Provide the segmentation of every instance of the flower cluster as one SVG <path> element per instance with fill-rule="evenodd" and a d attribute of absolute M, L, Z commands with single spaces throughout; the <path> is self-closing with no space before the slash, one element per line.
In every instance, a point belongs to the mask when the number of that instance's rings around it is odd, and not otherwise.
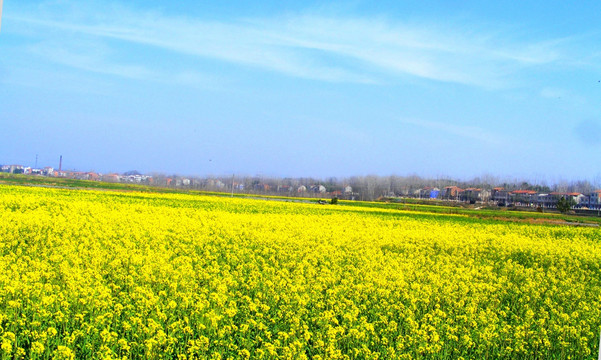
<path fill-rule="evenodd" d="M 185 194 L 127 193 L 0 186 L 0 352 L 3 358 L 73 358 L 289 359 L 552 358 L 594 358 L 601 324 L 601 233 L 596 229 L 479 220 L 460 215 L 430 214 L 420 212 L 225 198 Z"/>

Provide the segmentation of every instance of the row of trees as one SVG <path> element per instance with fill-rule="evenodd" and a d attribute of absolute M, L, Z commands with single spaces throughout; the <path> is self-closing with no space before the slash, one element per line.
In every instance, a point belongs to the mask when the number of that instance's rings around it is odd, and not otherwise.
<path fill-rule="evenodd" d="M 286 192 L 290 195 L 301 195 L 305 196 L 312 193 L 311 187 L 316 190 L 321 184 L 327 193 L 331 194 L 339 191 L 343 193 L 350 187 L 354 198 L 358 200 L 372 200 L 380 197 L 413 196 L 416 191 L 428 187 L 434 187 L 442 189 L 448 186 L 457 186 L 465 189 L 470 187 L 490 190 L 495 187 L 502 187 L 508 190 L 533 190 L 540 193 L 559 192 L 578 192 L 586 194 L 601 188 L 601 184 L 593 183 L 586 181 L 562 181 L 552 184 L 548 184 L 544 182 L 532 183 L 518 179 L 504 179 L 489 175 L 463 181 L 446 178 L 424 178 L 416 175 L 404 176 L 378 176 L 374 175 L 340 178 L 332 177 L 319 179 L 310 177 L 288 178 L 283 178 L 263 176 L 228 176 L 196 177 L 167 176 L 163 174 L 153 174 L 153 181 L 155 185 L 164 186 L 185 187 L 202 190 L 226 190 L 231 191 L 233 183 L 235 192 L 263 194 L 278 193 Z M 304 193 L 299 193 L 298 189 L 303 187 L 307 188 Z M 316 196 L 323 195 L 317 191 L 314 191 Z"/>

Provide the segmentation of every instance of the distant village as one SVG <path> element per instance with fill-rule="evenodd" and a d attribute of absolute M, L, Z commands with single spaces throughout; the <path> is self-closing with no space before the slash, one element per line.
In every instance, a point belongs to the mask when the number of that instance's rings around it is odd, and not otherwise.
<path fill-rule="evenodd" d="M 340 181 L 332 178 L 325 181 L 308 178 L 291 178 L 231 177 L 212 177 L 208 178 L 173 176 L 167 176 L 162 174 L 146 175 L 133 171 L 122 174 L 70 171 L 48 167 L 38 168 L 19 165 L 0 165 L 0 172 L 17 174 L 118 183 L 142 184 L 151 186 L 254 194 L 325 198 L 335 198 L 353 200 L 375 200 L 379 198 L 409 198 L 427 200 L 436 200 L 476 204 L 485 204 L 506 207 L 530 207 L 542 209 L 556 209 L 559 199 L 569 199 L 573 209 L 592 210 L 601 210 L 601 190 L 594 190 L 588 184 L 589 191 L 552 191 L 547 186 L 541 191 L 520 188 L 513 184 L 511 188 L 499 187 L 462 187 L 454 185 L 436 187 L 424 185 L 427 180 L 418 178 L 386 177 L 367 176 L 363 177 L 354 177 Z"/>
<path fill-rule="evenodd" d="M 137 183 L 152 184 L 152 176 L 135 173 L 136 174 L 115 174 L 117 173 L 104 174 L 93 172 L 65 171 L 59 168 L 58 170 L 51 167 L 35 168 L 19 165 L 0 165 L 0 172 L 16 174 L 34 175 L 50 177 L 67 178 L 71 179 L 110 182 Z"/>
<path fill-rule="evenodd" d="M 471 188 L 463 189 L 456 186 L 448 186 L 441 190 L 437 188 L 432 188 L 428 187 L 418 190 L 418 198 L 453 200 L 475 204 L 476 202 L 483 203 L 491 203 L 501 206 L 537 207 L 551 209 L 556 208 L 559 199 L 563 198 L 572 201 L 572 208 L 597 210 L 601 208 L 601 190 L 595 190 L 587 194 L 575 192 L 555 192 L 541 193 L 534 190 L 526 190 L 522 189 L 514 190 L 508 190 L 501 187 L 496 187 L 490 190 L 475 188 Z"/>

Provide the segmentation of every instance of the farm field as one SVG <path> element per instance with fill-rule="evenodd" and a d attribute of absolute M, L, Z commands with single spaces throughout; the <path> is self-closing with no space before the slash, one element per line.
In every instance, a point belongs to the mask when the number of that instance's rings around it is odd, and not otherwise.
<path fill-rule="evenodd" d="M 76 190 L 0 185 L 0 337 L 2 358 L 72 358 L 347 359 L 518 359 L 597 359 L 601 323 L 601 234 L 599 228 L 510 222 L 458 213 L 434 213 L 427 207 L 414 206 L 411 210 L 382 206 L 325 205 L 171 193 Z"/>

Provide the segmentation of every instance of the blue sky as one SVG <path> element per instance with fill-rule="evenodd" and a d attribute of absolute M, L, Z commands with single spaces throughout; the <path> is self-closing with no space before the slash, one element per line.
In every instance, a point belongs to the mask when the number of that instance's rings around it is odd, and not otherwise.
<path fill-rule="evenodd" d="M 575 5 L 557 1 L 492 2 L 472 1 L 338 2 L 334 5 L 311 1 L 202 2 L 190 1 L 8 1 L 4 1 L 0 34 L 0 163 L 34 165 L 36 154 L 40 165 L 58 166 L 58 156 L 63 155 L 64 168 L 83 171 L 118 172 L 133 170 L 194 175 L 257 174 L 283 176 L 417 175 L 465 179 L 483 174 L 548 181 L 582 179 L 601 180 L 601 49 L 600 2 L 579 2 Z"/>

